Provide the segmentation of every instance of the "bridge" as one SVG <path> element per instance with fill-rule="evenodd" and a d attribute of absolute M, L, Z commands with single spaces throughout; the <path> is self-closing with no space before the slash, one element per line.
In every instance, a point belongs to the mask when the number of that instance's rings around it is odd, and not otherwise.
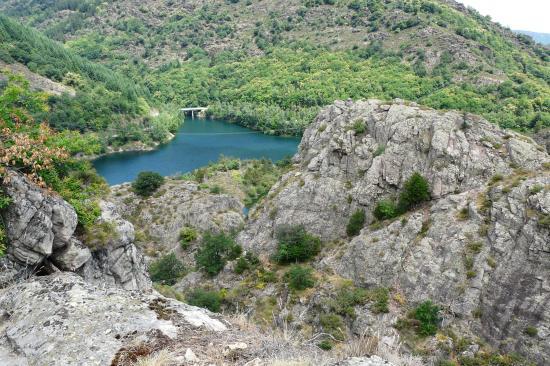
<path fill-rule="evenodd" d="M 191 112 L 192 119 L 193 117 L 194 119 L 195 113 L 196 111 L 199 117 L 204 116 L 205 113 L 208 108 L 209 107 L 191 107 L 189 108 L 182 108 L 179 110 L 185 114 L 189 113 L 187 112 Z"/>

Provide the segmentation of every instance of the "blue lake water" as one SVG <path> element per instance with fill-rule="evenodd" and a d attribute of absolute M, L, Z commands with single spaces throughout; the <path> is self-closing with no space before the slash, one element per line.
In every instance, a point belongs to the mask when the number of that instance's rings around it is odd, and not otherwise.
<path fill-rule="evenodd" d="M 153 171 L 165 176 L 188 172 L 212 162 L 217 161 L 221 155 L 246 159 L 255 159 L 266 158 L 276 161 L 290 155 L 295 155 L 300 139 L 296 137 L 269 136 L 237 125 L 218 120 L 204 119 L 186 119 L 184 123 L 173 140 L 154 151 L 144 152 L 126 152 L 107 155 L 94 160 L 93 164 L 100 175 L 104 177 L 110 185 L 133 181 L 141 171 Z"/>

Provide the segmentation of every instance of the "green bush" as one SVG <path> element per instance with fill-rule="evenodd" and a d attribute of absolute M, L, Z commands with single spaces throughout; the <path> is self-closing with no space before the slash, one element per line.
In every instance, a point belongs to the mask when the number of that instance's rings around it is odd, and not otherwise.
<path fill-rule="evenodd" d="M 352 237 L 358 235 L 360 231 L 363 227 L 365 223 L 365 214 L 364 210 L 360 209 L 356 211 L 355 211 L 350 218 L 346 228 L 347 236 Z"/>
<path fill-rule="evenodd" d="M 421 175 L 419 173 L 415 172 L 405 183 L 399 198 L 398 207 L 400 213 L 404 213 L 420 203 L 426 201 L 430 199 L 430 193 L 429 184 L 427 180 Z"/>
<path fill-rule="evenodd" d="M 345 338 L 345 326 L 342 317 L 336 314 L 322 314 L 319 318 L 320 324 L 325 332 L 333 336 L 336 340 L 343 341 Z"/>
<path fill-rule="evenodd" d="M 234 272 L 238 274 L 241 274 L 250 269 L 250 266 L 247 260 L 243 257 L 239 257 L 236 263 L 234 268 Z"/>
<path fill-rule="evenodd" d="M 344 316 L 348 316 L 354 318 L 356 316 L 354 307 L 365 303 L 367 299 L 367 291 L 361 288 L 357 288 L 349 284 L 347 284 L 340 287 L 336 293 L 335 298 L 330 302 L 330 306 L 333 311 L 338 314 Z"/>
<path fill-rule="evenodd" d="M 182 248 L 183 249 L 187 249 L 190 243 L 198 239 L 198 232 L 194 228 L 186 226 L 187 227 L 182 228 L 179 235 L 180 244 Z"/>
<path fill-rule="evenodd" d="M 397 216 L 397 209 L 395 206 L 394 202 L 393 202 L 389 200 L 382 200 L 377 203 L 377 204 L 373 213 L 375 217 L 379 220 L 391 219 Z"/>
<path fill-rule="evenodd" d="M 276 236 L 279 242 L 277 252 L 274 257 L 275 261 L 281 264 L 285 264 L 297 262 L 303 262 L 312 258 L 320 252 L 321 244 L 320 239 L 307 233 L 305 229 L 301 224 L 296 226 L 283 226 L 278 229 Z"/>
<path fill-rule="evenodd" d="M 170 253 L 153 262 L 149 267 L 149 273 L 152 281 L 162 284 L 169 285 L 174 285 L 185 273 L 185 268 L 182 262 L 178 260 L 174 253 Z"/>
<path fill-rule="evenodd" d="M 324 340 L 320 342 L 316 345 L 321 349 L 327 351 L 331 350 L 333 347 L 333 345 L 331 341 L 329 340 Z"/>
<path fill-rule="evenodd" d="M 226 234 L 222 233 L 218 234 L 213 234 L 207 231 L 203 237 L 201 247 L 197 252 L 195 256 L 197 267 L 209 275 L 214 276 L 218 274 L 224 267 L 228 260 L 233 260 L 239 257 L 242 252 L 242 248 L 237 244 L 235 242 L 233 238 Z"/>
<path fill-rule="evenodd" d="M 295 290 L 304 290 L 313 287 L 315 282 L 313 276 L 313 271 L 311 268 L 297 265 L 293 265 L 285 274 L 285 279 L 289 285 L 289 287 Z"/>
<path fill-rule="evenodd" d="M 416 319 L 419 323 L 417 330 L 417 333 L 422 336 L 432 336 L 436 334 L 438 328 L 441 321 L 441 318 L 439 314 L 441 310 L 439 306 L 435 305 L 430 301 L 428 300 L 418 306 L 413 310 L 412 314 L 412 318 Z"/>
<path fill-rule="evenodd" d="M 202 289 L 198 288 L 186 295 L 186 300 L 188 304 L 199 307 L 208 309 L 213 312 L 219 312 L 221 307 L 222 297 L 218 291 L 209 291 Z"/>
<path fill-rule="evenodd" d="M 161 187 L 164 182 L 164 177 L 157 173 L 153 172 L 140 172 L 136 180 L 132 184 L 133 191 L 137 194 L 143 197 L 147 197 L 153 194 L 157 189 Z"/>

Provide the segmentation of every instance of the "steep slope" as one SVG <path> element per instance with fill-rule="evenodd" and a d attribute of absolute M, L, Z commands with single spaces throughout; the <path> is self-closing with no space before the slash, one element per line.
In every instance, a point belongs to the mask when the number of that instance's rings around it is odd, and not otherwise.
<path fill-rule="evenodd" d="M 527 130 L 549 127 L 549 82 L 548 50 L 492 22 L 475 11 L 452 1 L 392 1 L 370 0 L 318 1 L 295 0 L 282 2 L 268 0 L 256 1 L 172 1 L 156 0 L 141 2 L 125 0 L 111 3 L 88 1 L 81 4 L 7 1 L 2 9 L 66 43 L 69 47 L 85 57 L 103 62 L 140 80 L 144 79 L 157 100 L 185 105 L 212 105 L 211 113 L 273 133 L 298 133 L 311 121 L 320 107 L 338 99 L 374 97 L 384 99 L 403 98 L 441 109 L 459 109 L 479 114 L 502 126 Z"/>

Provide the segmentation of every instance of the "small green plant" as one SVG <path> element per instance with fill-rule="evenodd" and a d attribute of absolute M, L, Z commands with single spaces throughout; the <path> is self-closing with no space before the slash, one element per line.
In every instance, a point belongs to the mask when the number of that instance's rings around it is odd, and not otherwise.
<path fill-rule="evenodd" d="M 386 146 L 384 145 L 379 145 L 373 154 L 373 157 L 377 157 L 383 154 L 385 151 Z"/>
<path fill-rule="evenodd" d="M 276 236 L 279 242 L 278 248 L 274 258 L 275 261 L 281 264 L 287 264 L 297 262 L 303 262 L 309 260 L 319 253 L 321 247 L 321 243 L 320 239 L 307 233 L 306 229 L 301 225 L 296 226 L 283 226 L 278 229 Z"/>
<path fill-rule="evenodd" d="M 363 134 L 366 130 L 366 123 L 360 120 L 356 120 L 353 125 L 353 127 L 352 127 L 356 135 Z"/>
<path fill-rule="evenodd" d="M 132 184 L 132 188 L 135 193 L 143 197 L 147 197 L 151 196 L 154 192 L 164 184 L 164 177 L 157 173 L 153 172 L 140 172 L 136 180 Z"/>
<path fill-rule="evenodd" d="M 367 299 L 367 291 L 364 289 L 355 287 L 351 284 L 344 284 L 337 290 L 335 298 L 331 300 L 329 304 L 332 310 L 336 313 L 343 316 L 347 316 L 353 318 L 356 316 L 354 307 L 357 305 L 364 304 Z"/>
<path fill-rule="evenodd" d="M 395 205 L 392 201 L 388 200 L 382 200 L 377 203 L 377 204 L 373 213 L 375 217 L 379 220 L 391 219 L 397 216 L 397 210 Z"/>
<path fill-rule="evenodd" d="M 328 351 L 332 349 L 333 347 L 333 345 L 331 341 L 329 340 L 323 340 L 317 344 L 318 347 L 323 350 Z"/>
<path fill-rule="evenodd" d="M 190 246 L 188 245 L 196 240 L 197 240 L 198 236 L 196 229 L 189 227 L 185 226 L 187 227 L 182 228 L 179 234 L 180 246 L 181 244 L 182 249 L 186 249 Z"/>
<path fill-rule="evenodd" d="M 367 296 L 368 300 L 373 301 L 373 306 L 372 304 L 371 309 L 375 314 L 382 313 L 389 313 L 389 289 L 382 287 L 378 288 L 372 289 L 367 292 Z"/>
<path fill-rule="evenodd" d="M 538 329 L 532 326 L 529 326 L 525 328 L 524 333 L 529 336 L 532 337 L 536 337 L 538 334 Z"/>
<path fill-rule="evenodd" d="M 238 274 L 241 274 L 250 269 L 250 266 L 248 261 L 243 257 L 239 257 L 236 263 L 234 268 L 234 272 Z"/>
<path fill-rule="evenodd" d="M 294 265 L 285 273 L 285 279 L 289 285 L 290 288 L 298 291 L 313 287 L 315 283 L 313 275 L 313 270 L 309 267 L 302 266 L 298 265 Z"/>
<path fill-rule="evenodd" d="M 398 208 L 400 213 L 404 213 L 419 204 L 430 199 L 430 195 L 429 184 L 427 180 L 421 175 L 416 172 L 404 183 L 403 189 L 399 197 Z"/>
<path fill-rule="evenodd" d="M 208 232 L 204 234 L 202 241 L 201 247 L 197 252 L 195 256 L 197 267 L 209 275 L 214 276 L 218 274 L 224 267 L 228 260 L 233 260 L 239 257 L 242 252 L 242 248 L 237 244 L 235 242 L 233 238 L 223 233 L 215 234 Z"/>
<path fill-rule="evenodd" d="M 319 318 L 319 322 L 325 332 L 333 336 L 337 340 L 342 342 L 345 338 L 345 326 L 342 317 L 336 314 L 322 314 Z"/>
<path fill-rule="evenodd" d="M 213 312 L 219 312 L 221 306 L 222 298 L 221 294 L 217 291 L 208 291 L 203 289 L 197 288 L 192 291 L 186 296 L 186 300 L 188 304 L 199 307 L 205 308 Z"/>
<path fill-rule="evenodd" d="M 365 214 L 364 210 L 360 209 L 359 209 L 352 214 L 347 225 L 346 230 L 348 236 L 351 237 L 358 235 L 360 231 L 364 226 L 365 222 Z"/>
<path fill-rule="evenodd" d="M 464 221 L 470 218 L 470 213 L 468 207 L 463 207 L 457 214 L 457 218 L 460 220 Z"/>
<path fill-rule="evenodd" d="M 158 283 L 165 285 L 174 285 L 185 273 L 185 268 L 182 262 L 178 259 L 174 253 L 170 253 L 153 262 L 149 267 L 149 273 L 152 281 Z"/>
<path fill-rule="evenodd" d="M 441 310 L 439 306 L 435 305 L 429 300 L 424 302 L 415 308 L 412 312 L 412 318 L 419 322 L 417 329 L 417 333 L 422 336 L 432 336 L 436 334 L 438 328 L 441 321 L 441 318 L 439 314 Z"/>

